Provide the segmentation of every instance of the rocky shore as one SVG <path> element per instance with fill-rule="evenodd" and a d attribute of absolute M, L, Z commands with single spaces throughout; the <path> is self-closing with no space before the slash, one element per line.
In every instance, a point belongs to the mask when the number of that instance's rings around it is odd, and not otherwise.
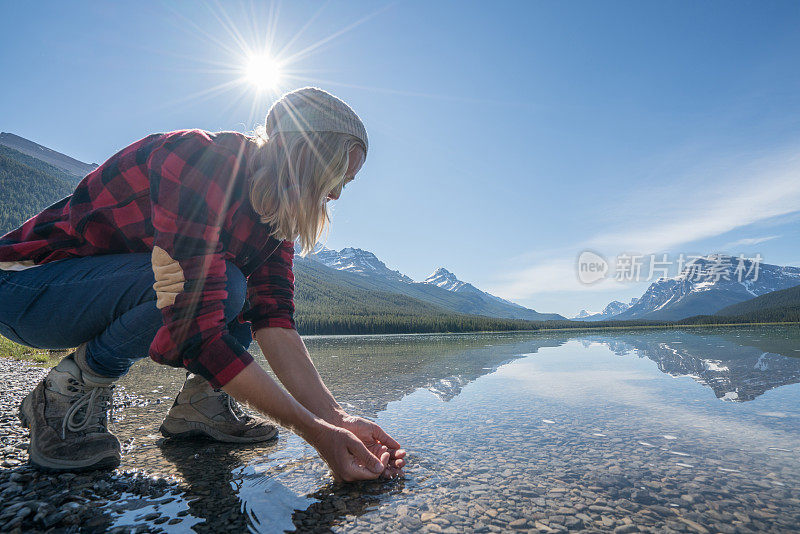
<path fill-rule="evenodd" d="M 150 532 L 161 530 L 154 525 L 162 524 L 165 531 L 170 524 L 180 524 L 184 519 L 164 517 L 159 523 L 148 524 L 144 523 L 139 527 L 113 527 L 113 518 L 107 507 L 122 496 L 138 496 L 144 499 L 163 502 L 180 491 L 175 481 L 126 470 L 102 473 L 74 474 L 45 474 L 31 468 L 27 463 L 28 431 L 21 426 L 17 417 L 18 406 L 22 399 L 48 371 L 27 363 L 0 358 L 0 403 L 2 410 L 0 417 L 0 448 L 2 455 L 0 474 L 0 500 L 4 504 L 0 510 L 0 532 L 16 533 L 42 531 L 58 533 L 111 531 L 116 532 Z M 126 402 L 124 395 L 114 398 L 119 408 L 123 408 Z"/>

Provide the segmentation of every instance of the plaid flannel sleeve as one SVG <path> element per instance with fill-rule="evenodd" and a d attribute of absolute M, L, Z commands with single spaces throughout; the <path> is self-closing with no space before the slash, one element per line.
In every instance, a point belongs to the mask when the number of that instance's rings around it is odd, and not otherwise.
<path fill-rule="evenodd" d="M 150 357 L 156 362 L 187 369 L 206 378 L 215 387 L 222 387 L 254 359 L 228 331 L 224 314 L 224 302 L 227 296 L 225 266 L 220 239 L 220 228 L 228 203 L 225 185 L 238 170 L 236 156 L 213 145 L 207 137 L 190 133 L 153 151 L 149 160 L 154 247 L 160 247 L 178 262 L 185 282 L 172 303 L 161 309 L 165 325 L 159 329 L 150 348 Z"/>
<path fill-rule="evenodd" d="M 292 269 L 293 265 L 294 246 L 291 241 L 283 241 L 279 246 L 260 267 L 248 277 L 248 299 L 250 306 L 246 312 L 242 314 L 242 320 L 251 322 L 253 333 L 262 328 L 275 327 L 295 329 L 295 323 L 293 318 L 294 310 L 294 277 Z"/>

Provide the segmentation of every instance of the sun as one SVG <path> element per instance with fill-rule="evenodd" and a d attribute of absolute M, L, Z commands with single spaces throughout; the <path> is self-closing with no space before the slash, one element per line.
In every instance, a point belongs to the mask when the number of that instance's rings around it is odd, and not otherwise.
<path fill-rule="evenodd" d="M 259 91 L 276 89 L 280 83 L 281 79 L 281 68 L 279 63 L 273 58 L 266 54 L 253 54 L 247 58 L 245 69 L 245 78 L 250 83 Z"/>

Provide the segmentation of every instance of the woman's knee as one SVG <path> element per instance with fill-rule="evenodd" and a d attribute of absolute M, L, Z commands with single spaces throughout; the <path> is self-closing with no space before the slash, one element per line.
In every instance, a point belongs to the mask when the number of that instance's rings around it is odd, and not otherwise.
<path fill-rule="evenodd" d="M 224 304 L 226 322 L 230 322 L 238 316 L 243 309 L 247 294 L 247 282 L 246 278 L 239 268 L 230 262 L 226 262 L 226 275 L 227 281 L 226 285 L 227 297 Z"/>

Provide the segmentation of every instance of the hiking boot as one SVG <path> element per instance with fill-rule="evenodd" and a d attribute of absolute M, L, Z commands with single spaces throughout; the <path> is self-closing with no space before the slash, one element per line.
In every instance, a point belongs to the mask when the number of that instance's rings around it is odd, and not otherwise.
<path fill-rule="evenodd" d="M 86 365 L 83 357 L 84 367 L 78 366 L 75 352 L 60 361 L 20 404 L 19 416 L 23 426 L 30 429 L 29 461 L 36 468 L 47 471 L 84 471 L 96 469 L 110 469 L 119 465 L 121 457 L 120 442 L 107 429 L 107 414 L 112 402 L 112 382 L 117 379 L 97 376 Z M 84 345 L 78 351 L 86 350 Z"/>
<path fill-rule="evenodd" d="M 161 433 L 166 437 L 186 438 L 191 437 L 207 437 L 220 442 L 237 443 L 252 443 L 270 440 L 277 436 L 277 428 L 263 419 L 246 414 L 227 393 L 211 387 L 210 383 L 199 375 L 189 374 L 180 392 L 160 428 Z"/>

